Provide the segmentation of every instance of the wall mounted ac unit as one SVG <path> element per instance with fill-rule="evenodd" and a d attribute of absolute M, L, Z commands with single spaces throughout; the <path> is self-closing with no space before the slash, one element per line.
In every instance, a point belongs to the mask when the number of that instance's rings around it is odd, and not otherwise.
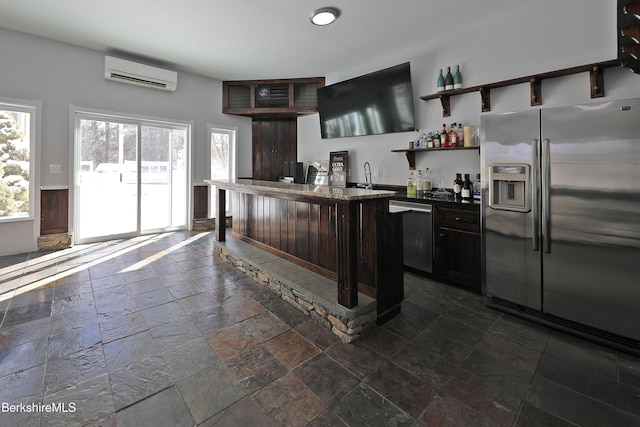
<path fill-rule="evenodd" d="M 168 91 L 175 91 L 177 84 L 177 72 L 122 59 L 110 56 L 105 56 L 105 79 L 117 81 L 146 87 L 150 87 Z"/>

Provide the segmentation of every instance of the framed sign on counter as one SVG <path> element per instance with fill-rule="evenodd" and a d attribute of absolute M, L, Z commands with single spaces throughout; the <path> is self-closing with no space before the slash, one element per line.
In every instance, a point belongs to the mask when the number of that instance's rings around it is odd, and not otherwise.
<path fill-rule="evenodd" d="M 306 175 L 306 183 L 316 185 L 329 185 L 329 162 L 325 161 L 312 161 L 308 162 L 307 166 Z"/>
<path fill-rule="evenodd" d="M 347 183 L 348 161 L 348 151 L 339 151 L 337 152 L 330 152 L 330 159 L 329 182 L 330 186 L 346 187 Z"/>

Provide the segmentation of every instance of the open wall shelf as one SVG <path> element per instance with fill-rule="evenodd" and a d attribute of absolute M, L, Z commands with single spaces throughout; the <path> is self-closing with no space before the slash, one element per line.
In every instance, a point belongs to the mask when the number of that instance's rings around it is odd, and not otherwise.
<path fill-rule="evenodd" d="M 531 106 L 542 105 L 542 95 L 541 84 L 542 80 L 584 72 L 590 72 L 590 80 L 591 98 L 604 97 L 604 84 L 603 69 L 626 65 L 619 59 L 607 61 L 579 66 L 548 72 L 521 77 L 512 79 L 454 90 L 446 91 L 423 96 L 419 98 L 426 101 L 436 99 L 440 99 L 443 110 L 443 117 L 450 117 L 450 97 L 473 92 L 479 92 L 481 97 L 481 106 L 482 112 L 486 112 L 491 111 L 491 89 L 526 83 L 530 83 L 531 102 Z"/>
<path fill-rule="evenodd" d="M 473 147 L 453 147 L 431 148 L 425 148 L 403 149 L 395 149 L 390 151 L 395 152 L 404 152 L 406 156 L 409 163 L 409 167 L 411 170 L 415 170 L 415 159 L 416 153 L 421 152 L 429 152 L 446 151 L 469 150 L 477 150 L 481 147 L 475 146 Z"/>

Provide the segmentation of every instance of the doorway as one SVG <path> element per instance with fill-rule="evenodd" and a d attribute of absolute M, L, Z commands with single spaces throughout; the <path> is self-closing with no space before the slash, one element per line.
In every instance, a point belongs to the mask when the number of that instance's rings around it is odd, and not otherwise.
<path fill-rule="evenodd" d="M 84 113 L 76 113 L 75 127 L 74 202 L 74 233 L 76 244 L 186 228 L 188 215 L 189 157 L 190 125 Z"/>

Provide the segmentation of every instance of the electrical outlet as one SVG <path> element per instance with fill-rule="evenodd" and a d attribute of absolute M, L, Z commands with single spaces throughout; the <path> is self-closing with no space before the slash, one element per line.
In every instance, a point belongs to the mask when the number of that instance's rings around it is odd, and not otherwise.
<path fill-rule="evenodd" d="M 49 167 L 49 172 L 52 174 L 57 174 L 61 173 L 61 165 L 59 164 L 50 164 Z"/>
<path fill-rule="evenodd" d="M 374 177 L 379 177 L 380 173 L 380 170 L 378 169 L 374 169 L 373 174 Z"/>

